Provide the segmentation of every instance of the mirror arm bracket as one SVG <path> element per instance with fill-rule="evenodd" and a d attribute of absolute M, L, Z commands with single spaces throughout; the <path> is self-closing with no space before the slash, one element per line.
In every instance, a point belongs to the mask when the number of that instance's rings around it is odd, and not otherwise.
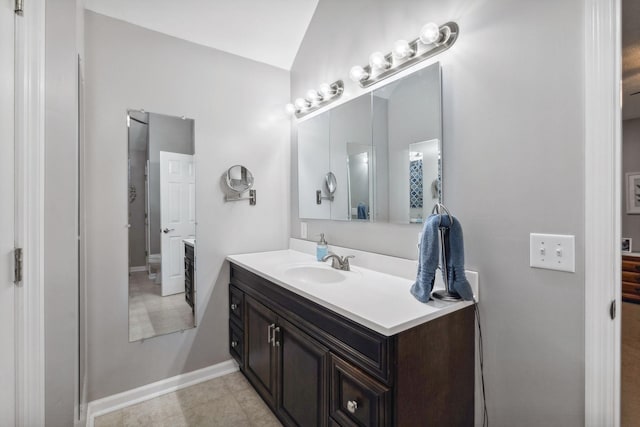
<path fill-rule="evenodd" d="M 249 189 L 249 197 L 241 197 L 239 193 L 237 196 L 235 196 L 225 195 L 225 201 L 228 202 L 233 202 L 238 201 L 249 200 L 249 204 L 252 206 L 256 206 L 256 191 L 255 189 L 251 189 L 250 191 Z"/>
<path fill-rule="evenodd" d="M 321 206 L 322 200 L 328 200 L 332 202 L 334 200 L 334 196 L 333 195 L 329 196 L 322 196 L 322 192 L 321 190 L 317 190 L 316 193 L 316 203 Z"/>

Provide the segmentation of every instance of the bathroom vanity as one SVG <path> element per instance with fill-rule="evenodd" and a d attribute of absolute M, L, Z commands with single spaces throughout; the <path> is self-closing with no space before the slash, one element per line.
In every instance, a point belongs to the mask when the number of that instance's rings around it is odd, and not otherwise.
<path fill-rule="evenodd" d="M 183 239 L 184 247 L 184 263 L 185 269 L 184 273 L 185 293 L 185 300 L 191 308 L 193 314 L 195 311 L 194 304 L 195 298 L 194 298 L 195 258 L 195 239 Z"/>
<path fill-rule="evenodd" d="M 231 263 L 229 294 L 229 331 L 230 351 L 246 377 L 282 422 L 288 426 L 472 426 L 474 417 L 474 308 L 469 302 L 420 304 L 408 292 L 409 280 L 357 267 L 351 272 L 340 272 L 323 263 L 315 262 L 310 255 L 290 250 L 227 257 Z"/>

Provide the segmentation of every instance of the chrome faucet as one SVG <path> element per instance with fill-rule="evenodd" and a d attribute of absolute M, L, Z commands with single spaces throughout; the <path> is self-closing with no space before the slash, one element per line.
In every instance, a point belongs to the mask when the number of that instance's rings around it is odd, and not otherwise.
<path fill-rule="evenodd" d="M 324 263 L 330 259 L 332 260 L 332 265 L 331 263 L 332 268 L 344 271 L 350 271 L 349 259 L 356 257 L 351 255 L 342 257 L 334 253 L 330 252 L 330 253 L 321 259 Z"/>

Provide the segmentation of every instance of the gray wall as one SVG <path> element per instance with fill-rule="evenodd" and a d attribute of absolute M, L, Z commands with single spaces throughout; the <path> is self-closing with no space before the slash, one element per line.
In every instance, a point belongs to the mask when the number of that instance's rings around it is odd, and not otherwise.
<path fill-rule="evenodd" d="M 228 254 L 286 248 L 289 233 L 290 123 L 281 111 L 289 99 L 289 74 L 284 70 L 174 38 L 87 11 L 85 18 L 86 80 L 86 185 L 88 328 L 88 399 L 93 400 L 186 372 L 228 360 L 228 266 L 224 259 Z M 127 150 L 126 111 L 129 107 L 178 116 L 184 115 L 195 120 L 197 245 L 197 328 L 133 343 L 128 343 L 127 274 Z M 248 167 L 254 175 L 258 199 L 256 207 L 245 203 L 225 203 L 221 185 L 221 176 L 230 166 L 240 163 Z"/>
<path fill-rule="evenodd" d="M 185 120 L 180 117 L 168 116 L 163 114 L 149 113 L 149 175 L 150 229 L 150 254 L 161 254 L 161 241 L 160 232 L 161 228 L 160 213 L 161 208 L 160 187 L 160 151 L 165 151 L 184 154 L 194 154 L 194 122 L 190 119 Z"/>
<path fill-rule="evenodd" d="M 627 194 L 627 186 L 625 174 L 627 173 L 640 172 L 640 118 L 623 121 L 622 133 L 623 141 L 622 172 L 622 181 L 623 197 L 621 198 L 622 204 L 622 237 L 628 237 L 632 238 L 633 252 L 640 252 L 640 215 L 636 214 L 627 214 L 626 200 Z"/>
<path fill-rule="evenodd" d="M 76 0 L 64 0 L 46 4 L 45 91 L 45 136 L 44 243 L 44 275 L 45 375 L 45 426 L 64 427 L 73 425 L 78 379 L 78 228 L 77 201 L 78 141 L 77 114 L 78 110 L 77 73 L 78 65 L 76 45 Z"/>
<path fill-rule="evenodd" d="M 347 78 L 351 65 L 366 64 L 369 53 L 378 50 L 388 51 L 395 40 L 415 37 L 426 20 L 443 23 L 454 19 L 460 26 L 460 36 L 453 48 L 438 57 L 443 69 L 444 202 L 464 225 L 467 267 L 479 272 L 489 414 L 493 426 L 581 426 L 584 422 L 584 281 L 583 89 L 584 13 L 582 0 L 538 1 L 486 0 L 478 3 L 465 0 L 436 1 L 321 0 L 292 67 L 291 94 L 294 99 L 324 81 L 345 80 L 345 97 L 357 96 L 363 91 Z M 414 258 L 419 226 L 336 222 L 308 220 L 309 237 L 325 231 L 329 243 L 393 255 Z M 529 235 L 532 231 L 576 235 L 576 274 L 529 268 Z M 296 171 L 296 162 L 292 162 L 292 236 L 299 236 Z M 297 156 L 297 147 L 293 143 L 292 156 Z M 553 29 L 562 28 L 562 38 Z"/>

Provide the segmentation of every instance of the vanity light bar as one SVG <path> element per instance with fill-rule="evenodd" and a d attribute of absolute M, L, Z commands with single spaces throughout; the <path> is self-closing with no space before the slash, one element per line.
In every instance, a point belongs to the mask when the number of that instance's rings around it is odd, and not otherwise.
<path fill-rule="evenodd" d="M 330 84 L 324 83 L 320 86 L 319 90 L 312 89 L 308 90 L 305 98 L 298 98 L 292 103 L 287 104 L 285 108 L 290 115 L 295 115 L 299 118 L 304 116 L 340 98 L 344 91 L 344 84 L 342 80 L 338 80 Z"/>
<path fill-rule="evenodd" d="M 378 52 L 372 53 L 369 58 L 369 64 L 363 67 L 358 65 L 352 67 L 349 74 L 351 79 L 364 88 L 372 85 L 395 74 L 408 67 L 432 57 L 450 48 L 456 42 L 459 32 L 459 26 L 454 22 L 449 22 L 439 27 L 433 23 L 429 23 L 423 26 L 418 37 L 410 42 L 399 40 L 394 43 L 392 52 L 385 54 Z"/>

